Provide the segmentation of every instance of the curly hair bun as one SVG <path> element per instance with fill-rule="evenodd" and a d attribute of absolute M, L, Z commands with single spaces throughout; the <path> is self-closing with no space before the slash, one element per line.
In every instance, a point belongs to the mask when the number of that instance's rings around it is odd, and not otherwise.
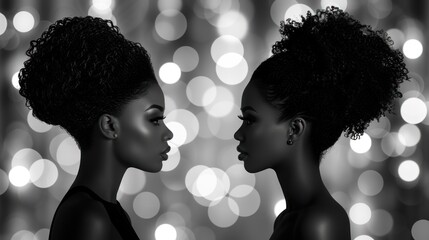
<path fill-rule="evenodd" d="M 102 113 L 112 113 L 118 111 L 119 106 L 132 98 L 144 89 L 148 81 L 156 81 L 149 55 L 141 45 L 125 39 L 116 26 L 109 20 L 87 16 L 81 17 L 65 18 L 54 23 L 45 31 L 39 39 L 30 42 L 30 47 L 26 53 L 29 57 L 19 74 L 20 94 L 26 98 L 26 105 L 32 109 L 35 116 L 41 120 L 49 124 L 62 126 L 79 141 Z"/>
<path fill-rule="evenodd" d="M 335 7 L 329 7 L 318 11 L 313 15 L 309 13 L 299 22 L 288 19 L 286 22 L 282 21 L 280 31 L 283 38 L 272 46 L 273 57 L 278 61 L 288 65 L 287 69 L 300 74 L 300 80 L 292 80 L 295 93 L 288 92 L 289 100 L 295 94 L 302 94 L 296 98 L 301 102 L 304 96 L 313 99 L 297 105 L 310 110 L 316 118 L 340 124 L 348 137 L 357 138 L 362 134 L 372 120 L 378 119 L 387 112 L 391 112 L 394 99 L 402 96 L 398 90 L 399 84 L 408 79 L 408 72 L 403 61 L 402 53 L 392 48 L 393 43 L 384 31 L 380 30 L 376 31 L 354 19 L 347 13 Z M 290 89 L 290 81 L 287 85 Z"/>

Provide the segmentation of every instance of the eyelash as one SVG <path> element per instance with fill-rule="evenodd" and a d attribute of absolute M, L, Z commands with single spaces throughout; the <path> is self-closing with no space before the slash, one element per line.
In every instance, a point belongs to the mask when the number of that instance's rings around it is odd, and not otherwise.
<path fill-rule="evenodd" d="M 253 119 L 244 117 L 242 115 L 238 115 L 239 120 L 240 119 L 245 123 L 247 124 L 245 125 L 251 125 L 254 121 Z"/>
<path fill-rule="evenodd" d="M 152 121 L 155 126 L 159 126 L 160 125 L 159 121 L 162 120 L 163 120 L 167 117 L 165 116 L 161 116 L 163 117 L 159 117 L 152 119 L 151 118 L 151 123 Z"/>

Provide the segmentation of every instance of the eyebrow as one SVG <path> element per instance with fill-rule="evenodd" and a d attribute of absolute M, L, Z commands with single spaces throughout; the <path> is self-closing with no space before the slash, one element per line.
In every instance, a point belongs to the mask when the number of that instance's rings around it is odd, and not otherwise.
<path fill-rule="evenodd" d="M 148 107 L 145 111 L 147 111 L 154 108 L 160 110 L 162 113 L 164 110 L 164 108 L 162 106 L 154 104 L 152 104 L 152 105 Z"/>
<path fill-rule="evenodd" d="M 251 111 L 257 112 L 256 111 L 253 107 L 249 106 L 244 106 L 246 107 L 242 107 L 241 110 L 243 113 L 250 110 Z"/>

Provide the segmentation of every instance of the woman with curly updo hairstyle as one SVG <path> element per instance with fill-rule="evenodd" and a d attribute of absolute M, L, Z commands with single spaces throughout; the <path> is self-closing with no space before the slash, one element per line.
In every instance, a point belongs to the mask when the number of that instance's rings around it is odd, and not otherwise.
<path fill-rule="evenodd" d="M 281 23 L 280 30 L 282 38 L 273 45 L 272 51 L 273 55 L 260 64 L 254 72 L 250 81 L 243 93 L 241 106 L 243 123 L 234 136 L 240 143 L 237 149 L 247 171 L 254 173 L 270 168 L 275 171 L 287 202 L 287 209 L 277 217 L 270 240 L 287 239 L 316 240 L 320 239 L 341 240 L 350 239 L 349 221 L 346 212 L 331 196 L 324 185 L 319 170 L 319 164 L 326 151 L 336 142 L 344 131 L 345 136 L 354 139 L 359 138 L 372 120 L 377 119 L 392 111 L 395 98 L 402 96 L 398 90 L 400 83 L 408 79 L 408 72 L 403 61 L 403 55 L 397 50 L 392 49 L 392 42 L 384 31 L 376 31 L 354 19 L 347 13 L 335 7 L 330 7 L 302 17 L 302 22 L 290 20 Z"/>
<path fill-rule="evenodd" d="M 50 26 L 39 39 L 32 41 L 27 54 L 29 58 L 25 63 L 19 74 L 20 94 L 26 98 L 26 105 L 31 109 L 34 116 L 48 124 L 59 125 L 74 137 L 81 150 L 81 160 L 79 170 L 75 180 L 56 210 L 50 230 L 50 239 L 138 239 L 127 214 L 116 199 L 116 195 L 123 176 L 126 170 L 131 167 L 150 172 L 159 172 L 162 167 L 162 161 L 168 159 L 167 152 L 171 149 L 166 142 L 172 138 L 172 133 L 163 122 L 165 105 L 163 92 L 157 82 L 149 55 L 140 44 L 127 40 L 110 20 L 90 17 L 74 17 L 61 19 Z"/>

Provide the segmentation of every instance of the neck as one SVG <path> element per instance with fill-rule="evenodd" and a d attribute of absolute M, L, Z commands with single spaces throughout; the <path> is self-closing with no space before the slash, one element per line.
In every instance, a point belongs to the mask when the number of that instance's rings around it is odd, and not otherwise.
<path fill-rule="evenodd" d="M 77 176 L 72 186 L 83 186 L 87 187 L 93 191 L 103 199 L 110 202 L 116 202 L 116 196 L 123 176 L 127 168 L 119 163 L 112 156 L 108 151 L 103 151 L 99 148 L 91 148 L 91 149 L 82 151 L 81 156 L 81 162 Z"/>
<path fill-rule="evenodd" d="M 322 181 L 317 160 L 303 157 L 295 157 L 292 164 L 287 166 L 274 169 L 280 184 L 287 203 L 287 211 L 293 211 L 302 209 L 307 207 L 322 197 L 325 197 L 328 192 Z"/>

